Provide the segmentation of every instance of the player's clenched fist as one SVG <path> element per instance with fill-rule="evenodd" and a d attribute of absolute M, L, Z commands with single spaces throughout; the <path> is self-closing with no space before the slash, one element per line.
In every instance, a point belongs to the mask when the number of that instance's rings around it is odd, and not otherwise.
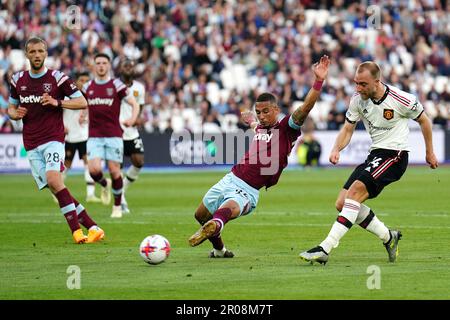
<path fill-rule="evenodd" d="M 58 105 L 58 100 L 57 100 L 52 97 L 47 93 L 44 93 L 42 96 L 42 105 L 46 106 L 47 105 L 57 107 Z"/>
<path fill-rule="evenodd" d="M 338 151 L 333 150 L 330 154 L 329 159 L 330 162 L 334 165 L 336 165 L 339 161 L 340 156 L 340 152 Z"/>

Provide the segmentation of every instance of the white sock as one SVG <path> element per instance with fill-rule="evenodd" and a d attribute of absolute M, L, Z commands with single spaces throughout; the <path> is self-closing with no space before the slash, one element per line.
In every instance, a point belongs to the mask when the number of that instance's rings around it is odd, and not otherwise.
<path fill-rule="evenodd" d="M 371 209 L 367 206 L 365 204 L 361 203 L 360 206 L 360 210 L 358 214 L 357 218 L 355 222 L 355 224 L 359 224 L 363 222 L 367 217 L 369 214 Z"/>
<path fill-rule="evenodd" d="M 349 229 L 355 222 L 357 218 L 358 214 L 360 210 L 360 203 L 356 201 L 349 199 L 345 199 L 344 206 L 336 221 L 333 225 L 327 237 L 320 245 L 327 253 L 330 253 L 332 249 L 337 247 L 339 244 L 339 240 L 346 234 Z M 349 225 L 345 225 L 340 222 L 344 222 L 348 221 Z"/>
<path fill-rule="evenodd" d="M 366 229 L 367 230 L 372 233 L 379 237 L 383 242 L 384 243 L 388 242 L 390 238 L 390 235 L 389 230 L 382 221 L 381 221 L 375 216 L 369 224 Z"/>
<path fill-rule="evenodd" d="M 95 182 L 92 178 L 89 172 L 88 166 L 86 165 L 85 164 L 84 176 L 86 183 L 86 193 L 88 197 L 93 196 L 95 196 Z"/>
<path fill-rule="evenodd" d="M 124 189 L 126 189 L 129 185 L 130 184 L 136 180 L 137 180 L 138 176 L 140 172 L 141 168 L 136 167 L 133 165 L 131 165 L 128 169 L 125 175 L 123 182 Z"/>
<path fill-rule="evenodd" d="M 223 257 L 226 251 L 225 245 L 221 250 L 220 250 L 213 248 L 214 254 L 217 257 Z"/>
<path fill-rule="evenodd" d="M 385 226 L 383 222 L 378 219 L 375 215 L 370 222 L 365 228 L 368 231 L 372 233 L 377 236 L 385 243 L 390 240 L 390 236 L 389 229 Z M 370 208 L 363 204 L 361 204 L 361 208 L 358 214 L 358 216 L 355 223 L 358 224 L 362 223 L 367 217 L 370 213 Z"/>

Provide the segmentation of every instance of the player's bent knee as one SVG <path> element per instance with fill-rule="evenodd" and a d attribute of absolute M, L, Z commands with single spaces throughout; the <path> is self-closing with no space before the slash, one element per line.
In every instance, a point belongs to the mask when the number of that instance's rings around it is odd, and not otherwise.
<path fill-rule="evenodd" d="M 353 200 L 362 201 L 366 199 L 364 198 L 367 198 L 368 193 L 366 185 L 363 182 L 356 180 L 351 186 L 347 192 L 346 198 L 355 199 Z"/>
<path fill-rule="evenodd" d="M 343 208 L 344 202 L 343 200 L 339 199 L 335 202 L 335 206 L 338 212 L 341 212 Z"/>
<path fill-rule="evenodd" d="M 47 172 L 46 178 L 47 180 L 47 184 L 50 190 L 54 193 L 58 192 L 63 189 L 64 189 L 64 185 L 61 174 L 58 172 L 57 171 L 53 172 L 49 171 L 51 172 Z"/>

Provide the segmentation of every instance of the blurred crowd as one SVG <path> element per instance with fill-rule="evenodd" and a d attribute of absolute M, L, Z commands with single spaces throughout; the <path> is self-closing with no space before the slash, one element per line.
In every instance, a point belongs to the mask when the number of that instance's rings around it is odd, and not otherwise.
<path fill-rule="evenodd" d="M 246 127 L 239 119 L 240 111 L 252 108 L 256 96 L 266 90 L 276 94 L 284 114 L 299 105 L 312 85 L 313 77 L 310 66 L 324 54 L 331 56 L 333 63 L 320 100 L 311 115 L 316 130 L 336 130 L 342 125 L 349 99 L 354 91 L 352 80 L 356 65 L 365 60 L 375 60 L 382 68 L 384 81 L 416 95 L 437 127 L 449 127 L 450 111 L 450 1 L 361 1 L 258 0 L 252 1 L 172 0 L 89 0 L 76 2 L 44 0 L 0 0 L 0 132 L 14 132 L 21 127 L 9 121 L 6 112 L 9 93 L 7 82 L 12 73 L 29 67 L 23 52 L 25 40 L 34 34 L 48 41 L 47 67 L 61 70 L 70 76 L 79 71 L 92 71 L 94 54 L 102 51 L 110 56 L 116 69 L 120 60 L 126 57 L 137 61 L 137 79 L 145 85 L 146 95 L 141 129 L 150 132 L 166 132 L 182 130 L 230 131 Z"/>

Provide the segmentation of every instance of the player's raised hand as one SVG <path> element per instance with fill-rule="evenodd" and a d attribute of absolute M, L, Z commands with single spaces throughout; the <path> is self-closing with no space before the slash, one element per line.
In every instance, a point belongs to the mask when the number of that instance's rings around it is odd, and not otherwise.
<path fill-rule="evenodd" d="M 80 125 L 81 126 L 85 125 L 88 121 L 87 116 L 87 112 L 86 114 L 85 110 L 82 110 L 80 113 L 79 117 L 78 122 Z"/>
<path fill-rule="evenodd" d="M 336 165 L 339 161 L 340 156 L 340 152 L 336 150 L 332 150 L 330 154 L 329 159 L 330 163 L 333 163 L 331 164 Z"/>
<path fill-rule="evenodd" d="M 313 67 L 313 71 L 317 79 L 322 81 L 327 77 L 329 65 L 330 65 L 330 60 L 328 56 L 327 55 L 323 55 L 320 59 L 320 61 L 314 64 Z"/>
<path fill-rule="evenodd" d="M 48 94 L 49 93 L 44 93 L 42 96 L 42 105 L 47 106 L 52 106 L 57 107 L 58 105 L 58 101 Z"/>
<path fill-rule="evenodd" d="M 426 157 L 426 161 L 430 166 L 430 168 L 435 169 L 438 167 L 438 162 L 436 157 L 434 153 L 433 153 L 428 154 L 427 152 Z"/>
<path fill-rule="evenodd" d="M 122 124 L 126 127 L 131 127 L 135 124 L 135 120 L 134 122 L 133 119 L 129 118 L 131 119 L 129 119 L 122 121 Z"/>
<path fill-rule="evenodd" d="M 241 117 L 243 122 L 244 122 L 250 126 L 253 124 L 251 123 L 256 123 L 257 121 L 256 116 L 253 111 L 247 110 L 249 111 L 245 111 L 241 112 Z"/>

